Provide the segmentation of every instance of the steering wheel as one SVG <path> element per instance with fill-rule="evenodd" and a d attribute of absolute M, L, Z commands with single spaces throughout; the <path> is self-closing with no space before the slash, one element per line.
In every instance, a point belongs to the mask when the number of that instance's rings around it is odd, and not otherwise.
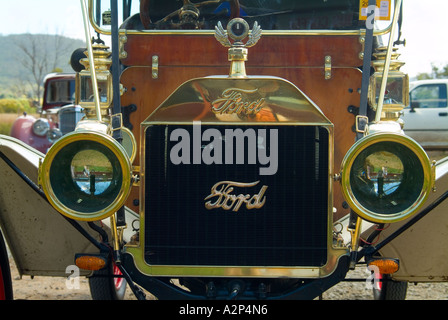
<path fill-rule="evenodd" d="M 240 11 L 240 7 L 239 0 L 208 0 L 197 3 L 193 3 L 189 0 L 183 0 L 183 6 L 177 10 L 169 14 L 163 18 L 153 23 L 150 16 L 150 8 L 151 0 L 140 0 L 140 18 L 145 29 L 151 29 L 151 26 L 158 25 L 169 22 L 174 18 L 176 18 L 180 21 L 176 25 L 189 25 L 198 23 L 198 19 L 200 15 L 200 8 L 207 6 L 214 5 L 220 5 L 221 3 L 228 2 L 230 3 L 230 20 L 239 16 Z"/>

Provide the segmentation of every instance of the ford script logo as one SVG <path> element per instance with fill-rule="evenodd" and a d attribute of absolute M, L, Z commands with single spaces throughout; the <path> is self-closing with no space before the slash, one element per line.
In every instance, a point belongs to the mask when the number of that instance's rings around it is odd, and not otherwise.
<path fill-rule="evenodd" d="M 258 209 L 263 207 L 266 201 L 266 197 L 264 195 L 268 187 L 269 186 L 263 185 L 258 193 L 253 195 L 241 193 L 237 195 L 233 193 L 235 188 L 249 188 L 257 185 L 260 181 L 249 183 L 244 183 L 228 181 L 222 181 L 215 184 L 211 189 L 211 194 L 204 199 L 206 202 L 205 207 L 210 210 L 212 209 L 221 208 L 225 210 L 230 210 L 237 212 L 243 204 L 248 210 L 253 209 Z M 211 199 L 214 201 L 206 201 Z"/>
<path fill-rule="evenodd" d="M 259 89 L 248 90 L 233 88 L 225 90 L 222 94 L 222 98 L 217 99 L 212 102 L 212 112 L 219 114 L 241 114 L 252 115 L 258 113 L 263 107 L 265 100 L 264 98 L 260 98 L 253 100 L 250 99 L 249 96 L 257 92 Z"/>

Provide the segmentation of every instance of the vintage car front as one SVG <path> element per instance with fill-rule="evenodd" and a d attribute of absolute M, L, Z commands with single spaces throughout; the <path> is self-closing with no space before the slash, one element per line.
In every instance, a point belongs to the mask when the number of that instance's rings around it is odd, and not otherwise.
<path fill-rule="evenodd" d="M 41 115 L 37 118 L 32 115 L 24 114 L 16 119 L 12 126 L 10 135 L 22 141 L 45 154 L 52 144 L 63 135 L 74 130 L 77 122 L 82 118 L 84 114 L 82 109 L 79 105 L 75 105 L 75 73 L 51 73 L 44 77 L 43 84 L 44 91 L 43 94 L 42 104 L 37 111 Z"/>
<path fill-rule="evenodd" d="M 366 262 L 376 273 L 393 275 L 403 266 L 407 267 L 408 256 L 384 255 L 382 249 L 397 237 L 393 234 L 376 246 L 360 239 L 376 237 L 383 224 L 396 225 L 419 219 L 439 203 L 425 204 L 435 186 L 435 168 L 420 145 L 402 132 L 401 110 L 407 105 L 409 92 L 408 76 L 399 70 L 402 64 L 392 48 L 402 1 L 390 2 L 393 22 L 383 31 L 374 31 L 368 23 L 370 17 L 357 1 L 318 4 L 310 1 L 281 1 L 282 10 L 263 7 L 253 1 L 162 2 L 141 0 L 139 11 L 131 16 L 125 5 L 125 21 L 118 30 L 117 9 L 113 1 L 101 18 L 100 11 L 109 5 L 96 1 L 90 1 L 90 20 L 97 31 L 112 35 L 112 67 L 109 71 L 107 48 L 91 46 L 89 30 L 86 26 L 89 60 L 84 73 L 78 75 L 80 102 L 87 114 L 73 132 L 62 137 L 52 146 L 39 166 L 38 183 L 52 207 L 68 220 L 85 222 L 110 221 L 110 238 L 103 234 L 98 253 L 75 251 L 75 264 L 81 269 L 100 270 L 114 263 L 138 299 L 146 298 L 141 288 L 161 299 L 313 299 L 343 280 L 358 263 Z M 387 47 L 375 46 L 374 38 L 389 33 L 390 37 Z M 330 19 L 317 19 L 305 9 L 320 13 Z M 112 29 L 104 31 L 103 21 L 112 22 Z M 85 21 L 87 17 L 85 2 L 81 1 Z M 279 26 L 297 29 L 278 32 Z M 126 230 L 133 236 L 124 237 Z M 136 213 L 125 216 L 124 211 Z"/>
<path fill-rule="evenodd" d="M 131 241 L 124 244 L 121 238 L 122 226 L 114 228 L 114 258 L 136 294 L 142 296 L 137 284 L 159 298 L 218 299 L 230 298 L 253 299 L 314 298 L 344 279 L 347 272 L 364 257 L 383 273 L 392 273 L 398 270 L 398 260 L 375 257 L 376 251 L 358 253 L 362 219 L 375 223 L 395 223 L 410 217 L 422 207 L 433 186 L 433 171 L 427 155 L 415 141 L 403 134 L 399 118 L 409 93 L 407 76 L 399 71 L 400 64 L 392 53 L 392 46 L 377 49 L 376 72 L 366 78 L 369 83 L 369 105 L 376 113 L 375 120 L 359 114 L 354 122 L 360 137 L 346 153 L 339 166 L 335 166 L 335 125 L 299 87 L 282 77 L 248 75 L 246 64 L 249 51 L 261 40 L 262 28 L 256 21 L 251 29 L 245 19 L 237 17 L 229 20 L 225 28 L 220 21 L 216 24 L 214 36 L 219 44 L 228 48 L 229 72 L 225 75 L 212 75 L 192 78 L 179 85 L 139 126 L 139 164 L 132 165 L 129 151 L 112 138 L 113 133 L 125 127 L 114 128 L 100 97 L 113 90 L 96 90 L 95 102 L 75 131 L 59 140 L 49 151 L 40 168 L 41 185 L 49 200 L 58 211 L 72 219 L 92 221 L 111 217 L 113 227 L 120 218 L 114 214 L 131 196 L 133 186 L 138 188 L 139 220 Z M 334 196 L 337 185 L 352 210 L 348 215 L 350 239 L 346 242 L 341 235 L 345 230 L 334 231 L 342 222 L 336 221 Z M 129 66 L 133 57 L 121 55 L 127 67 L 122 73 L 120 91 L 123 96 L 146 89 L 135 82 L 142 68 Z M 127 31 L 126 44 L 130 53 L 135 43 L 140 45 L 140 55 L 151 46 L 142 47 L 144 36 Z M 185 12 L 185 23 L 190 26 L 195 12 L 201 7 L 186 1 L 180 12 Z M 80 266 L 89 267 L 91 263 L 104 261 L 104 256 L 81 255 L 76 258 Z M 152 56 L 152 79 L 158 79 L 158 57 Z M 103 81 L 94 74 L 91 59 L 90 76 L 103 86 Z M 323 76 L 322 81 L 331 80 L 331 69 Z M 394 22 L 398 19 L 399 10 L 395 7 Z M 132 79 L 133 87 L 129 88 L 127 79 Z M 178 279 L 178 286 L 171 280 Z"/>
<path fill-rule="evenodd" d="M 305 279 L 330 277 L 326 284 L 335 283 L 342 278 L 348 264 L 348 250 L 334 242 L 332 227 L 333 209 L 331 195 L 333 183 L 331 166 L 334 137 L 333 125 L 322 113 L 297 87 L 285 80 L 273 77 L 252 77 L 239 73 L 243 70 L 241 52 L 246 50 L 238 46 L 230 49 L 232 68 L 230 75 L 196 79 L 184 83 L 142 123 L 141 199 L 142 203 L 139 242 L 129 244 L 124 251 L 123 263 L 144 285 L 150 279 L 149 289 L 157 296 L 169 297 L 177 292 L 164 289 L 166 276 L 180 278 L 180 283 L 190 289 L 190 293 L 176 293 L 181 297 L 200 297 L 221 298 L 233 295 L 249 298 L 276 297 L 300 294 L 294 290 Z"/>

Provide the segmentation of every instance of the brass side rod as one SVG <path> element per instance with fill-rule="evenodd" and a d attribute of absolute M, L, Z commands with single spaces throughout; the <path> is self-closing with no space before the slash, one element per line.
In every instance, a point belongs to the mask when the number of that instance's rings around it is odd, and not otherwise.
<path fill-rule="evenodd" d="M 93 91 L 95 106 L 97 118 L 98 121 L 102 121 L 102 118 L 100 106 L 99 93 L 96 75 L 95 63 L 94 62 L 90 31 L 88 22 L 88 18 L 85 0 L 80 0 L 81 4 L 84 26 L 88 56 L 90 67 L 90 71 Z"/>
<path fill-rule="evenodd" d="M 396 3 L 390 36 L 388 46 L 383 73 L 379 98 L 378 99 L 378 104 L 375 117 L 375 122 L 379 122 L 381 118 L 381 115 L 383 107 L 385 93 L 391 58 L 393 47 L 394 38 L 397 27 L 398 18 L 402 1 L 403 0 L 397 0 Z"/>

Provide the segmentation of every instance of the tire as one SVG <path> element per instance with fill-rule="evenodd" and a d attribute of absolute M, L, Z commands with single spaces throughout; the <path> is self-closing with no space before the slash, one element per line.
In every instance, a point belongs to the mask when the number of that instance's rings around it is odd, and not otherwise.
<path fill-rule="evenodd" d="M 399 281 L 393 281 L 389 276 L 385 275 L 379 275 L 379 278 L 384 281 L 376 281 L 373 288 L 373 295 L 375 300 L 405 300 L 407 292 L 408 284 L 407 282 Z"/>
<path fill-rule="evenodd" d="M 89 284 L 91 295 L 93 300 L 123 300 L 125 296 L 127 283 L 125 279 L 121 277 L 121 273 L 118 268 L 115 264 L 110 264 L 109 267 L 105 267 L 105 268 L 98 271 L 95 271 L 91 277 L 89 277 Z"/>
<path fill-rule="evenodd" d="M 13 300 L 13 292 L 11 275 L 9 262 L 8 255 L 5 243 L 1 231 L 0 232 L 0 300 Z"/>

